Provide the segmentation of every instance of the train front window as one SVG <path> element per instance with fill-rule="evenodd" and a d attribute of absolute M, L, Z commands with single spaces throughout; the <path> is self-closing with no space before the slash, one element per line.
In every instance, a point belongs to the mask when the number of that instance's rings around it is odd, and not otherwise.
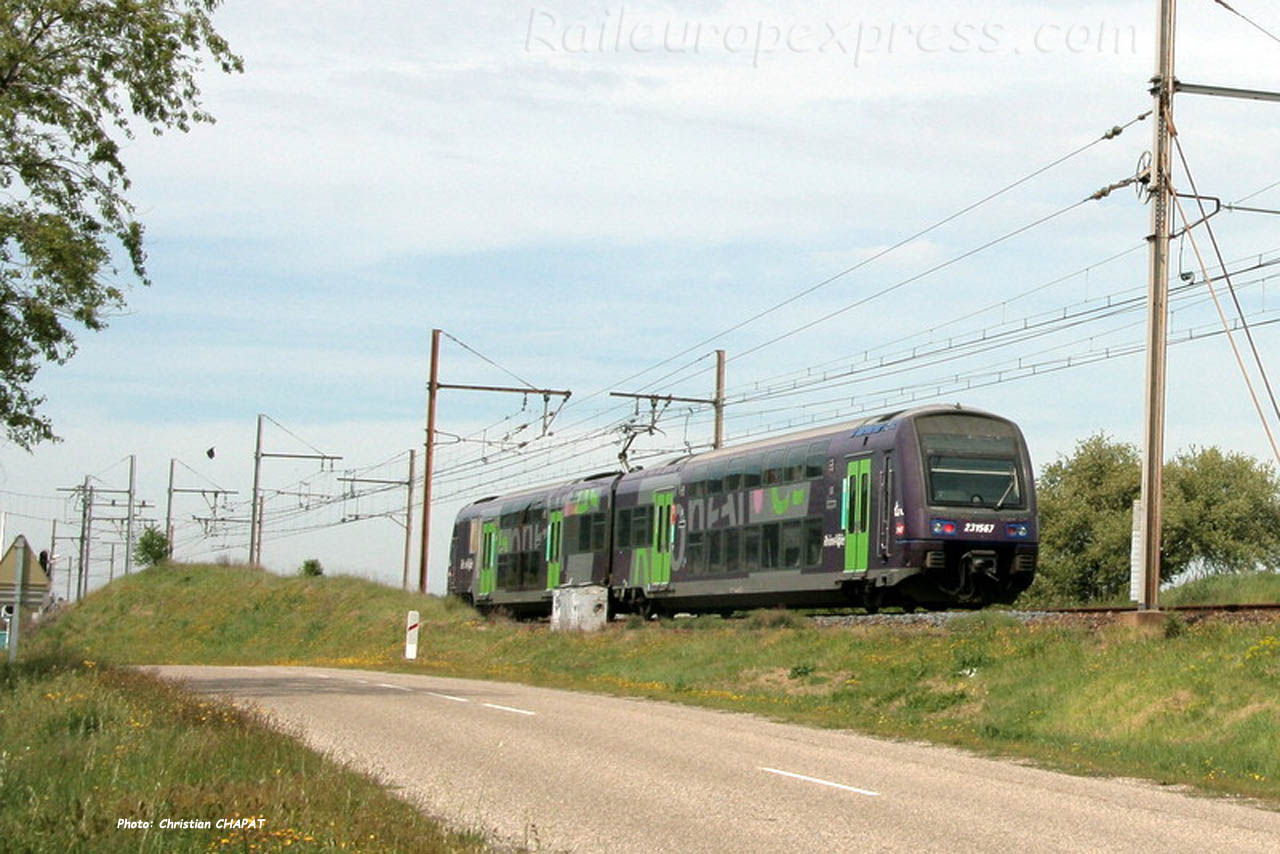
<path fill-rule="evenodd" d="M 935 505 L 970 506 L 1000 509 L 1025 507 L 1019 467 L 1018 438 L 1014 427 L 1005 422 L 979 416 L 946 414 L 923 417 L 917 423 L 928 483 L 929 503 Z"/>

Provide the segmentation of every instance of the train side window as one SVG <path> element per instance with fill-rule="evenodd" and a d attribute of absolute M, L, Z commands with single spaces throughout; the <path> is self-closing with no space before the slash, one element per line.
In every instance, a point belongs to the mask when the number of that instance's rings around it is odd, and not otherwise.
<path fill-rule="evenodd" d="M 729 529 L 724 531 L 724 569 L 728 572 L 737 572 L 741 570 L 741 542 L 742 532 L 738 529 Z"/>
<path fill-rule="evenodd" d="M 652 545 L 651 528 L 649 517 L 650 507 L 638 507 L 633 509 L 632 514 L 631 539 L 632 548 L 644 548 Z"/>
<path fill-rule="evenodd" d="M 721 462 L 711 463 L 707 471 L 707 484 L 706 489 L 707 495 L 716 495 L 724 493 L 724 481 L 725 463 Z"/>
<path fill-rule="evenodd" d="M 785 451 L 781 449 L 769 453 L 765 459 L 764 484 L 769 485 L 781 483 L 783 480 L 785 465 Z"/>
<path fill-rule="evenodd" d="M 784 471 L 784 482 L 795 482 L 804 478 L 806 451 L 803 446 L 795 446 L 786 451 L 786 463 Z"/>
<path fill-rule="evenodd" d="M 631 547 L 630 537 L 632 509 L 628 508 L 617 511 L 615 523 L 616 541 L 616 547 L 619 549 L 627 549 Z"/>
<path fill-rule="evenodd" d="M 880 555 L 888 558 L 893 509 L 896 503 L 896 496 L 894 492 L 894 464 L 892 454 L 886 454 L 882 474 L 881 517 L 879 527 Z"/>
<path fill-rule="evenodd" d="M 607 515 L 603 512 L 592 514 L 591 519 L 590 551 L 596 552 L 604 550 L 606 544 L 607 524 Z"/>
<path fill-rule="evenodd" d="M 737 491 L 741 489 L 743 485 L 743 462 L 740 458 L 729 461 L 725 476 L 724 487 L 726 491 L 731 492 Z"/>
<path fill-rule="evenodd" d="M 706 469 L 704 466 L 690 472 L 688 476 L 687 496 L 694 498 L 699 498 L 706 496 L 706 485 L 705 481 Z"/>
<path fill-rule="evenodd" d="M 522 575 L 523 582 L 522 587 L 529 587 L 534 586 L 538 575 L 539 566 L 538 553 L 534 552 L 524 552 L 522 556 L 524 560 L 524 571 Z"/>
<path fill-rule="evenodd" d="M 688 534 L 685 570 L 694 576 L 704 573 L 705 565 L 704 536 L 703 532 L 696 532 Z"/>
<path fill-rule="evenodd" d="M 574 516 L 563 519 L 562 538 L 566 553 L 578 553 L 579 537 L 578 532 L 582 517 Z"/>
<path fill-rule="evenodd" d="M 870 479 L 870 475 L 866 473 L 861 474 L 860 493 L 860 505 L 859 532 L 864 533 L 869 532 Z"/>
<path fill-rule="evenodd" d="M 755 455 L 746 459 L 743 464 L 743 488 L 749 488 L 758 487 L 762 485 L 762 459 L 759 455 Z"/>
<path fill-rule="evenodd" d="M 761 531 L 759 526 L 753 526 L 742 529 L 742 554 L 743 568 L 750 572 L 761 568 Z"/>
<path fill-rule="evenodd" d="M 723 531 L 709 531 L 706 538 L 707 546 L 707 571 L 711 574 L 718 574 L 724 571 L 723 535 Z"/>
<path fill-rule="evenodd" d="M 581 553 L 590 552 L 592 547 L 591 540 L 591 528 L 593 520 L 597 514 L 591 514 L 578 517 L 578 524 L 576 534 L 576 552 Z"/>
<path fill-rule="evenodd" d="M 804 478 L 809 479 L 815 479 L 823 476 L 824 467 L 827 454 L 827 442 L 814 442 L 809 445 L 806 458 Z"/>
<path fill-rule="evenodd" d="M 761 566 L 765 569 L 775 569 L 779 568 L 780 548 L 780 523 L 769 523 L 761 526 Z"/>
<path fill-rule="evenodd" d="M 808 569 L 820 566 L 821 562 L 823 543 L 823 520 L 821 516 L 815 516 L 805 519 L 805 555 L 804 564 Z"/>
<path fill-rule="evenodd" d="M 803 557 L 804 535 L 803 520 L 791 520 L 782 523 L 781 540 L 781 552 L 782 558 L 781 565 L 786 568 L 799 568 Z"/>

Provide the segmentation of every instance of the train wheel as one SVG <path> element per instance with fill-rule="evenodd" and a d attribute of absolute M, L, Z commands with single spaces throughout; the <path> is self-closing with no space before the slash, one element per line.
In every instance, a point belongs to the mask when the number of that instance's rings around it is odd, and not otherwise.
<path fill-rule="evenodd" d="M 878 588 L 869 587 L 864 592 L 862 606 L 868 614 L 874 614 L 878 613 L 883 603 L 883 592 Z"/>
<path fill-rule="evenodd" d="M 637 603 L 637 612 L 641 614 L 645 620 L 654 620 L 658 618 L 660 611 L 656 602 L 652 599 L 644 598 Z"/>

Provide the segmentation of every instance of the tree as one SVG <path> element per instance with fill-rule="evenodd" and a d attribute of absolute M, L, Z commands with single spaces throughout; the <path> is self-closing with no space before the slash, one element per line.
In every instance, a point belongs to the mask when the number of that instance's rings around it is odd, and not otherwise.
<path fill-rule="evenodd" d="M 320 559 L 310 558 L 304 560 L 298 571 L 299 575 L 305 577 L 318 577 L 323 576 L 323 569 Z"/>
<path fill-rule="evenodd" d="M 149 526 L 139 537 L 135 547 L 134 556 L 145 568 L 159 565 L 168 559 L 169 551 L 169 540 L 157 527 Z"/>
<path fill-rule="evenodd" d="M 122 308 L 125 301 L 113 255 L 120 248 L 134 278 L 148 285 L 142 229 L 125 194 L 130 185 L 117 138 L 132 139 L 136 125 L 145 125 L 158 135 L 168 128 L 186 132 L 193 123 L 213 121 L 200 107 L 196 78 L 206 55 L 224 72 L 242 71 L 242 61 L 213 29 L 210 16 L 222 0 L 8 0 L 0 17 L 0 414 L 7 438 L 28 450 L 41 441 L 56 440 L 50 420 L 38 411 L 44 400 L 29 389 L 44 362 L 65 363 L 75 352 L 74 324 L 96 332 L 105 326 L 107 313 Z"/>
<path fill-rule="evenodd" d="M 1040 520 L 1040 559 L 1035 591 L 1060 600 L 1081 601 L 1110 598 L 1123 592 L 1128 587 L 1132 504 L 1140 492 L 1140 457 L 1135 446 L 1114 441 L 1101 432 L 1078 443 L 1072 457 L 1059 459 L 1045 468 L 1036 485 Z"/>
<path fill-rule="evenodd" d="M 1212 574 L 1255 570 L 1261 565 L 1275 566 L 1280 564 L 1280 482 L 1271 466 L 1237 453 L 1225 454 L 1217 448 L 1200 449 L 1192 448 L 1167 464 L 1164 471 L 1165 517 L 1163 541 L 1166 568 L 1178 573 L 1196 564 Z"/>
<path fill-rule="evenodd" d="M 1040 570 L 1030 596 L 1073 601 L 1105 600 L 1123 595 L 1129 585 L 1133 501 L 1140 495 L 1140 459 L 1137 447 L 1097 434 L 1078 443 L 1072 457 L 1059 459 L 1045 468 L 1036 485 L 1040 517 Z M 1234 572 L 1280 563 L 1280 481 L 1270 466 L 1241 454 L 1194 448 L 1166 463 L 1163 476 L 1165 507 L 1162 542 L 1161 580 L 1168 580 L 1196 565 L 1208 572 Z"/>

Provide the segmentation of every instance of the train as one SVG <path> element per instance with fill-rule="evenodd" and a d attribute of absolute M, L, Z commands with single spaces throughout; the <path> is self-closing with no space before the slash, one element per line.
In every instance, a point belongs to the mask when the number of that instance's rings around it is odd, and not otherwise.
<path fill-rule="evenodd" d="M 1023 433 L 1013 421 L 981 410 L 954 405 L 918 407 L 677 458 L 657 467 L 599 474 L 474 501 L 459 511 L 452 530 L 447 591 L 482 610 L 502 609 L 516 616 L 548 615 L 555 588 L 594 584 L 606 588 L 610 613 L 662 614 L 733 611 L 766 607 L 861 607 L 872 613 L 886 606 L 914 609 L 973 608 L 1013 601 L 1035 578 L 1038 532 L 1033 470 Z"/>

